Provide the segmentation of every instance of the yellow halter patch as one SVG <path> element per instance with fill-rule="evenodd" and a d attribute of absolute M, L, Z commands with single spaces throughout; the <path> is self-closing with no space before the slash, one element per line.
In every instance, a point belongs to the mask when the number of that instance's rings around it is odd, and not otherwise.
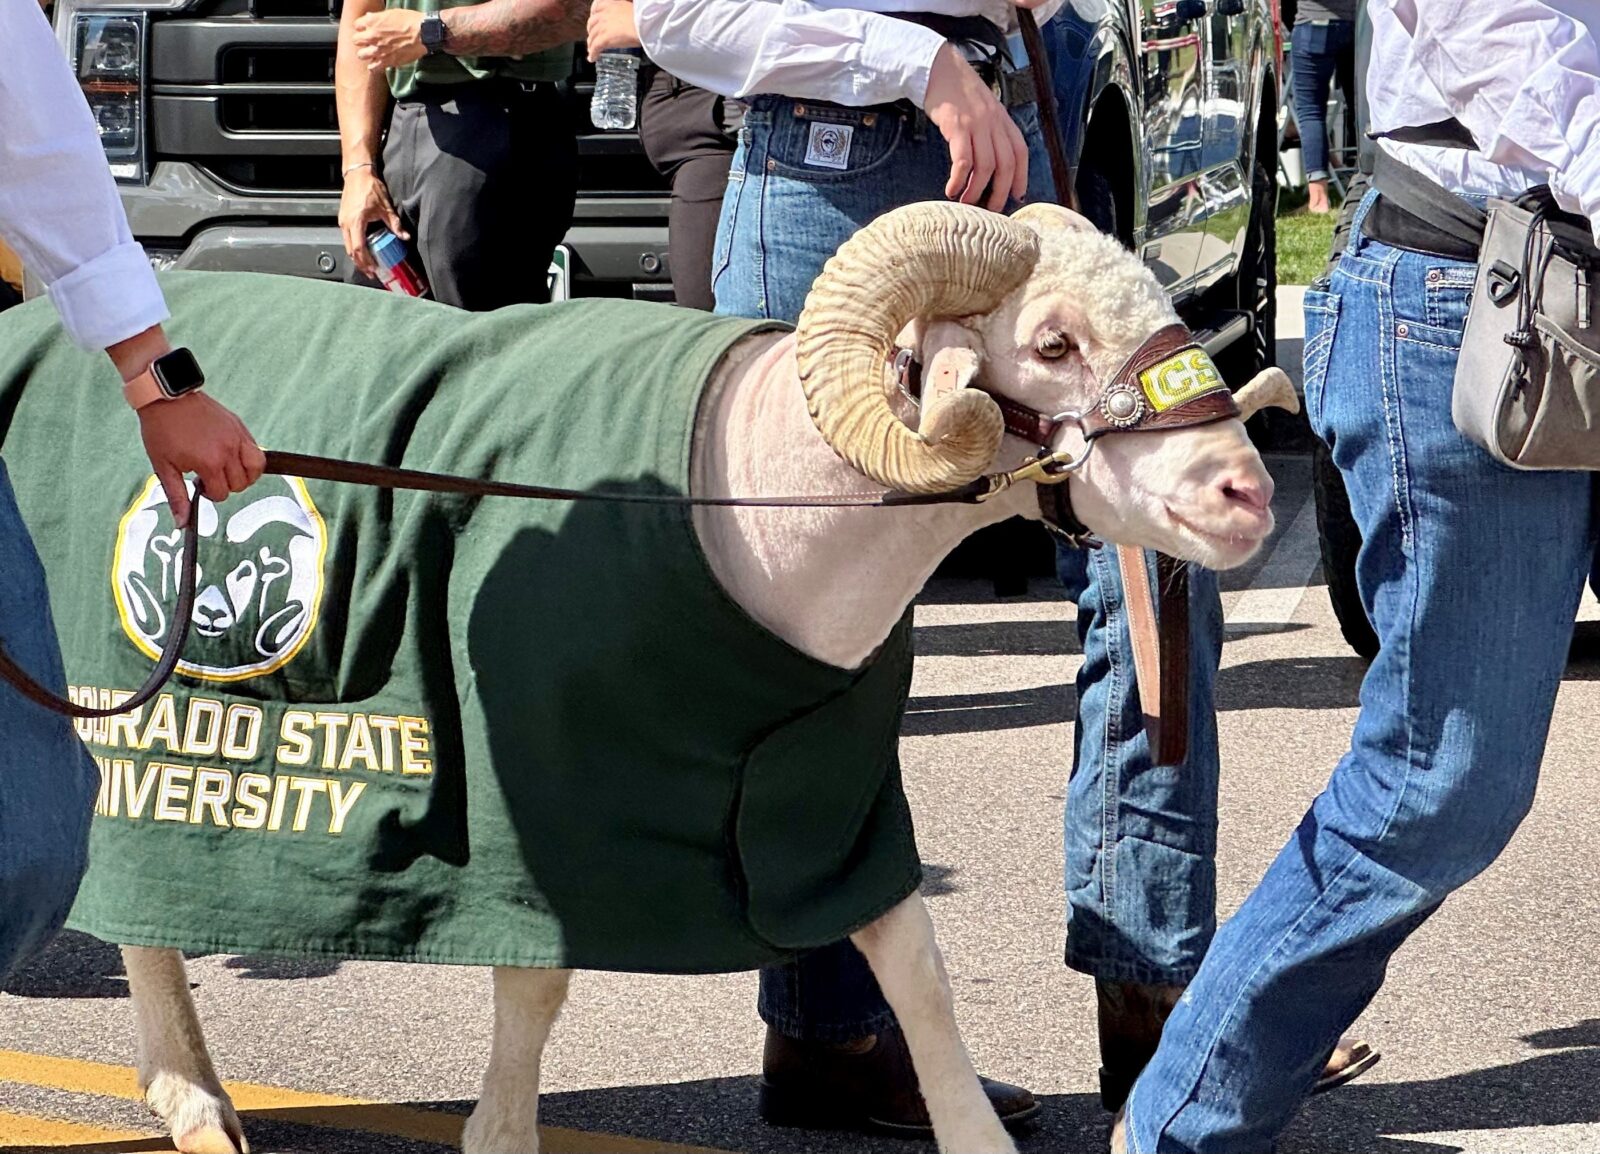
<path fill-rule="evenodd" d="M 1199 347 L 1189 347 L 1141 371 L 1137 378 L 1146 397 L 1156 412 L 1164 412 L 1199 396 L 1226 387 L 1219 372 L 1207 353 Z"/>

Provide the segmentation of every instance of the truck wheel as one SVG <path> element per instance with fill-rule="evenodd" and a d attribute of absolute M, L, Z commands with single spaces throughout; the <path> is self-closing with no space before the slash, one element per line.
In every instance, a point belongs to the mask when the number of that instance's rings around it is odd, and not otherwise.
<path fill-rule="evenodd" d="M 1252 314 L 1253 322 L 1250 332 L 1225 350 L 1219 360 L 1224 379 L 1242 385 L 1257 373 L 1276 363 L 1276 237 L 1275 222 L 1277 191 L 1276 180 L 1259 157 L 1253 168 L 1251 212 L 1245 246 L 1236 280 L 1237 308 Z"/>
<path fill-rule="evenodd" d="M 1379 651 L 1379 641 L 1366 615 L 1356 582 L 1356 563 L 1362 540 L 1352 515 L 1344 483 L 1327 446 L 1318 438 L 1314 443 L 1312 459 L 1313 487 L 1323 573 L 1334 612 L 1345 640 L 1359 656 L 1371 660 Z"/>
<path fill-rule="evenodd" d="M 1085 167 L 1079 170 L 1075 183 L 1078 202 L 1078 211 L 1104 233 L 1120 240 L 1114 192 L 1109 178 L 1098 170 Z"/>

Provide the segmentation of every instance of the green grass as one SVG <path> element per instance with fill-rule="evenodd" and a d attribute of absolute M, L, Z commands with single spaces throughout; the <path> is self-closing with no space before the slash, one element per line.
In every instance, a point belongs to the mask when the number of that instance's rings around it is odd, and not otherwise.
<path fill-rule="evenodd" d="M 1323 272 L 1328 257 L 1336 214 L 1314 215 L 1304 211 L 1305 195 L 1303 191 L 1281 190 L 1277 223 L 1277 275 L 1279 284 L 1306 285 Z"/>

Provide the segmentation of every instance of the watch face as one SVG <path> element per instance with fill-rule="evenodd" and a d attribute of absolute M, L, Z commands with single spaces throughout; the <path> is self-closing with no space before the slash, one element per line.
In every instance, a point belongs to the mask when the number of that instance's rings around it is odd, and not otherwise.
<path fill-rule="evenodd" d="M 151 366 L 152 372 L 159 386 L 168 397 L 179 397 L 200 388 L 205 383 L 205 377 L 191 351 L 183 347 L 179 347 L 156 359 Z"/>
<path fill-rule="evenodd" d="M 436 51 L 444 42 L 446 28 L 441 18 L 434 16 L 426 18 L 421 22 L 419 31 L 422 44 L 431 52 Z"/>

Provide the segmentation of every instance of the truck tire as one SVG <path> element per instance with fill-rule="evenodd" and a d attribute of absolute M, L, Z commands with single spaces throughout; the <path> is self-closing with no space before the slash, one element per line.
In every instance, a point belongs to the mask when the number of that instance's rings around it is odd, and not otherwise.
<path fill-rule="evenodd" d="M 1351 513 L 1347 491 L 1325 443 L 1318 437 L 1313 444 L 1313 485 L 1323 572 L 1334 612 L 1345 640 L 1359 656 L 1370 660 L 1378 652 L 1379 641 L 1367 617 L 1356 584 L 1356 561 L 1363 539 Z M 1336 266 L 1348 242 L 1352 220 L 1371 179 L 1367 175 L 1358 173 L 1350 182 L 1332 240 L 1330 257 L 1324 273 L 1323 284 Z"/>
<path fill-rule="evenodd" d="M 1258 157 L 1253 167 L 1251 211 L 1245 245 L 1236 279 L 1237 307 L 1253 315 L 1251 332 L 1224 350 L 1218 360 L 1224 379 L 1241 385 L 1263 369 L 1276 364 L 1276 213 L 1277 187 L 1273 173 L 1266 167 L 1265 158 Z"/>
<path fill-rule="evenodd" d="M 1333 610 L 1345 640 L 1358 655 L 1369 660 L 1378 654 L 1379 641 L 1367 617 L 1357 586 L 1356 565 L 1362 539 L 1351 512 L 1345 487 L 1327 446 L 1319 439 L 1314 443 L 1312 459 L 1313 487 L 1323 573 Z"/>

